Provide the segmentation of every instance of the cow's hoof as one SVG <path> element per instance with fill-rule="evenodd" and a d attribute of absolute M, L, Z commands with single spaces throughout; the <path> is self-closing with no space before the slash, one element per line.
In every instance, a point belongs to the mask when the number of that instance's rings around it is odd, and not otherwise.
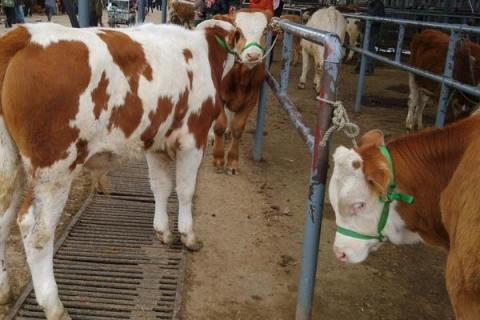
<path fill-rule="evenodd" d="M 72 320 L 72 319 L 66 310 L 64 308 L 64 311 L 62 315 L 59 320 Z"/>
<path fill-rule="evenodd" d="M 173 236 L 171 232 L 170 231 L 160 232 L 156 231 L 157 238 L 164 244 L 167 245 L 169 245 L 173 243 Z"/>
<path fill-rule="evenodd" d="M 6 288 L 0 292 L 0 305 L 4 305 L 9 303 L 10 301 L 11 296 L 10 295 L 10 291 L 8 287 Z"/>
<path fill-rule="evenodd" d="M 198 251 L 203 248 L 203 243 L 199 240 L 195 240 L 197 239 L 193 236 L 189 237 L 188 235 L 184 234 L 181 235 L 181 240 L 185 247 L 190 251 Z"/>
<path fill-rule="evenodd" d="M 320 97 L 318 94 L 315 99 L 316 101 L 320 101 Z"/>
<path fill-rule="evenodd" d="M 239 175 L 239 172 L 237 168 L 227 168 L 227 175 L 233 176 L 238 175 Z"/>
<path fill-rule="evenodd" d="M 300 89 L 305 89 L 305 83 L 298 83 L 297 88 Z"/>

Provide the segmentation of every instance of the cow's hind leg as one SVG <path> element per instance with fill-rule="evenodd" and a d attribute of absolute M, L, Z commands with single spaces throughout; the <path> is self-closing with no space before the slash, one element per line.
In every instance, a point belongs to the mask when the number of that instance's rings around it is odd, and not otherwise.
<path fill-rule="evenodd" d="M 305 88 L 305 84 L 307 79 L 308 71 L 310 67 L 310 56 L 306 49 L 302 47 L 301 49 L 302 51 L 302 71 L 299 82 L 297 86 L 299 89 L 303 89 Z"/>
<path fill-rule="evenodd" d="M 19 211 L 17 221 L 19 225 L 22 236 L 27 258 L 27 261 L 31 271 L 32 279 L 36 297 L 38 303 L 44 310 L 48 320 L 62 320 L 71 319 L 60 300 L 58 296 L 58 290 L 53 271 L 54 231 L 66 203 L 73 176 L 66 174 L 64 179 L 53 181 L 44 181 L 36 184 L 32 177 L 27 184 L 27 189 L 23 203 Z"/>
<path fill-rule="evenodd" d="M 178 196 L 179 204 L 178 232 L 180 231 L 182 243 L 189 249 L 193 251 L 201 249 L 202 245 L 196 238 L 193 230 L 192 207 L 192 200 L 195 190 L 198 169 L 202 160 L 203 150 L 195 149 L 186 149 L 177 151 L 176 158 L 176 191 Z"/>
<path fill-rule="evenodd" d="M 171 161 L 166 155 L 158 153 L 147 153 L 147 158 L 151 188 L 155 199 L 154 229 L 158 237 L 163 243 L 168 244 L 172 243 L 173 239 L 169 226 L 169 221 L 167 211 L 168 199 L 173 189 L 172 174 L 172 169 L 170 166 Z"/>
<path fill-rule="evenodd" d="M 405 122 L 406 129 L 410 131 L 414 129 L 415 121 L 415 117 L 417 112 L 417 108 L 419 103 L 419 91 L 416 83 L 413 74 L 409 73 L 409 86 L 408 107 L 408 111 L 406 119 L 406 124 Z"/>
<path fill-rule="evenodd" d="M 216 120 L 214 124 L 213 129 L 215 137 L 214 139 L 213 154 L 213 164 L 217 172 L 221 173 L 224 169 L 225 160 L 224 141 L 224 136 L 227 126 L 227 119 L 226 114 L 224 109 L 222 109 L 220 114 Z"/>
<path fill-rule="evenodd" d="M 23 185 L 20 180 L 24 179 L 18 173 L 15 185 L 9 190 L 3 190 L 4 194 L 9 193 L 8 197 L 1 198 L 0 209 L 1 207 L 0 216 L 0 304 L 5 304 L 9 302 L 10 294 L 10 289 L 7 269 L 6 250 L 6 243 L 9 236 L 12 222 L 18 210 L 21 200 L 23 189 Z M 5 187 L 3 184 L 0 189 Z"/>

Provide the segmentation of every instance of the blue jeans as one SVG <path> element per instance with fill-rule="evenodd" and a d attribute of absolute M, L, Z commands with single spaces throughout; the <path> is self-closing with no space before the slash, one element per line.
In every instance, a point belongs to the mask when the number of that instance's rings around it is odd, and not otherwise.
<path fill-rule="evenodd" d="M 16 22 L 19 23 L 25 23 L 25 19 L 23 11 L 23 7 L 21 5 L 17 5 L 15 6 L 15 10 Z"/>

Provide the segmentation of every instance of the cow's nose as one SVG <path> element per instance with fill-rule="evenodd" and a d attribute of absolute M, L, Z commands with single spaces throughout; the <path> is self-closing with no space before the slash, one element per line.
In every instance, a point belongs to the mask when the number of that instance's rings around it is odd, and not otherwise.
<path fill-rule="evenodd" d="M 336 257 L 339 261 L 346 262 L 348 259 L 346 254 L 341 248 L 335 247 L 334 246 L 334 250 Z"/>
<path fill-rule="evenodd" d="M 260 59 L 260 55 L 261 54 L 257 53 L 250 52 L 246 54 L 247 60 L 250 61 L 258 61 Z"/>

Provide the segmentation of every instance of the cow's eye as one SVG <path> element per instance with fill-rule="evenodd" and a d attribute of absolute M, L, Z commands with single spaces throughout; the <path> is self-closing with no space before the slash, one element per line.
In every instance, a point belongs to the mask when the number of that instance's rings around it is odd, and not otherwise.
<path fill-rule="evenodd" d="M 363 202 L 358 202 L 354 203 L 351 207 L 351 214 L 357 215 L 358 214 L 362 212 L 366 206 L 366 203 L 362 201 Z"/>

